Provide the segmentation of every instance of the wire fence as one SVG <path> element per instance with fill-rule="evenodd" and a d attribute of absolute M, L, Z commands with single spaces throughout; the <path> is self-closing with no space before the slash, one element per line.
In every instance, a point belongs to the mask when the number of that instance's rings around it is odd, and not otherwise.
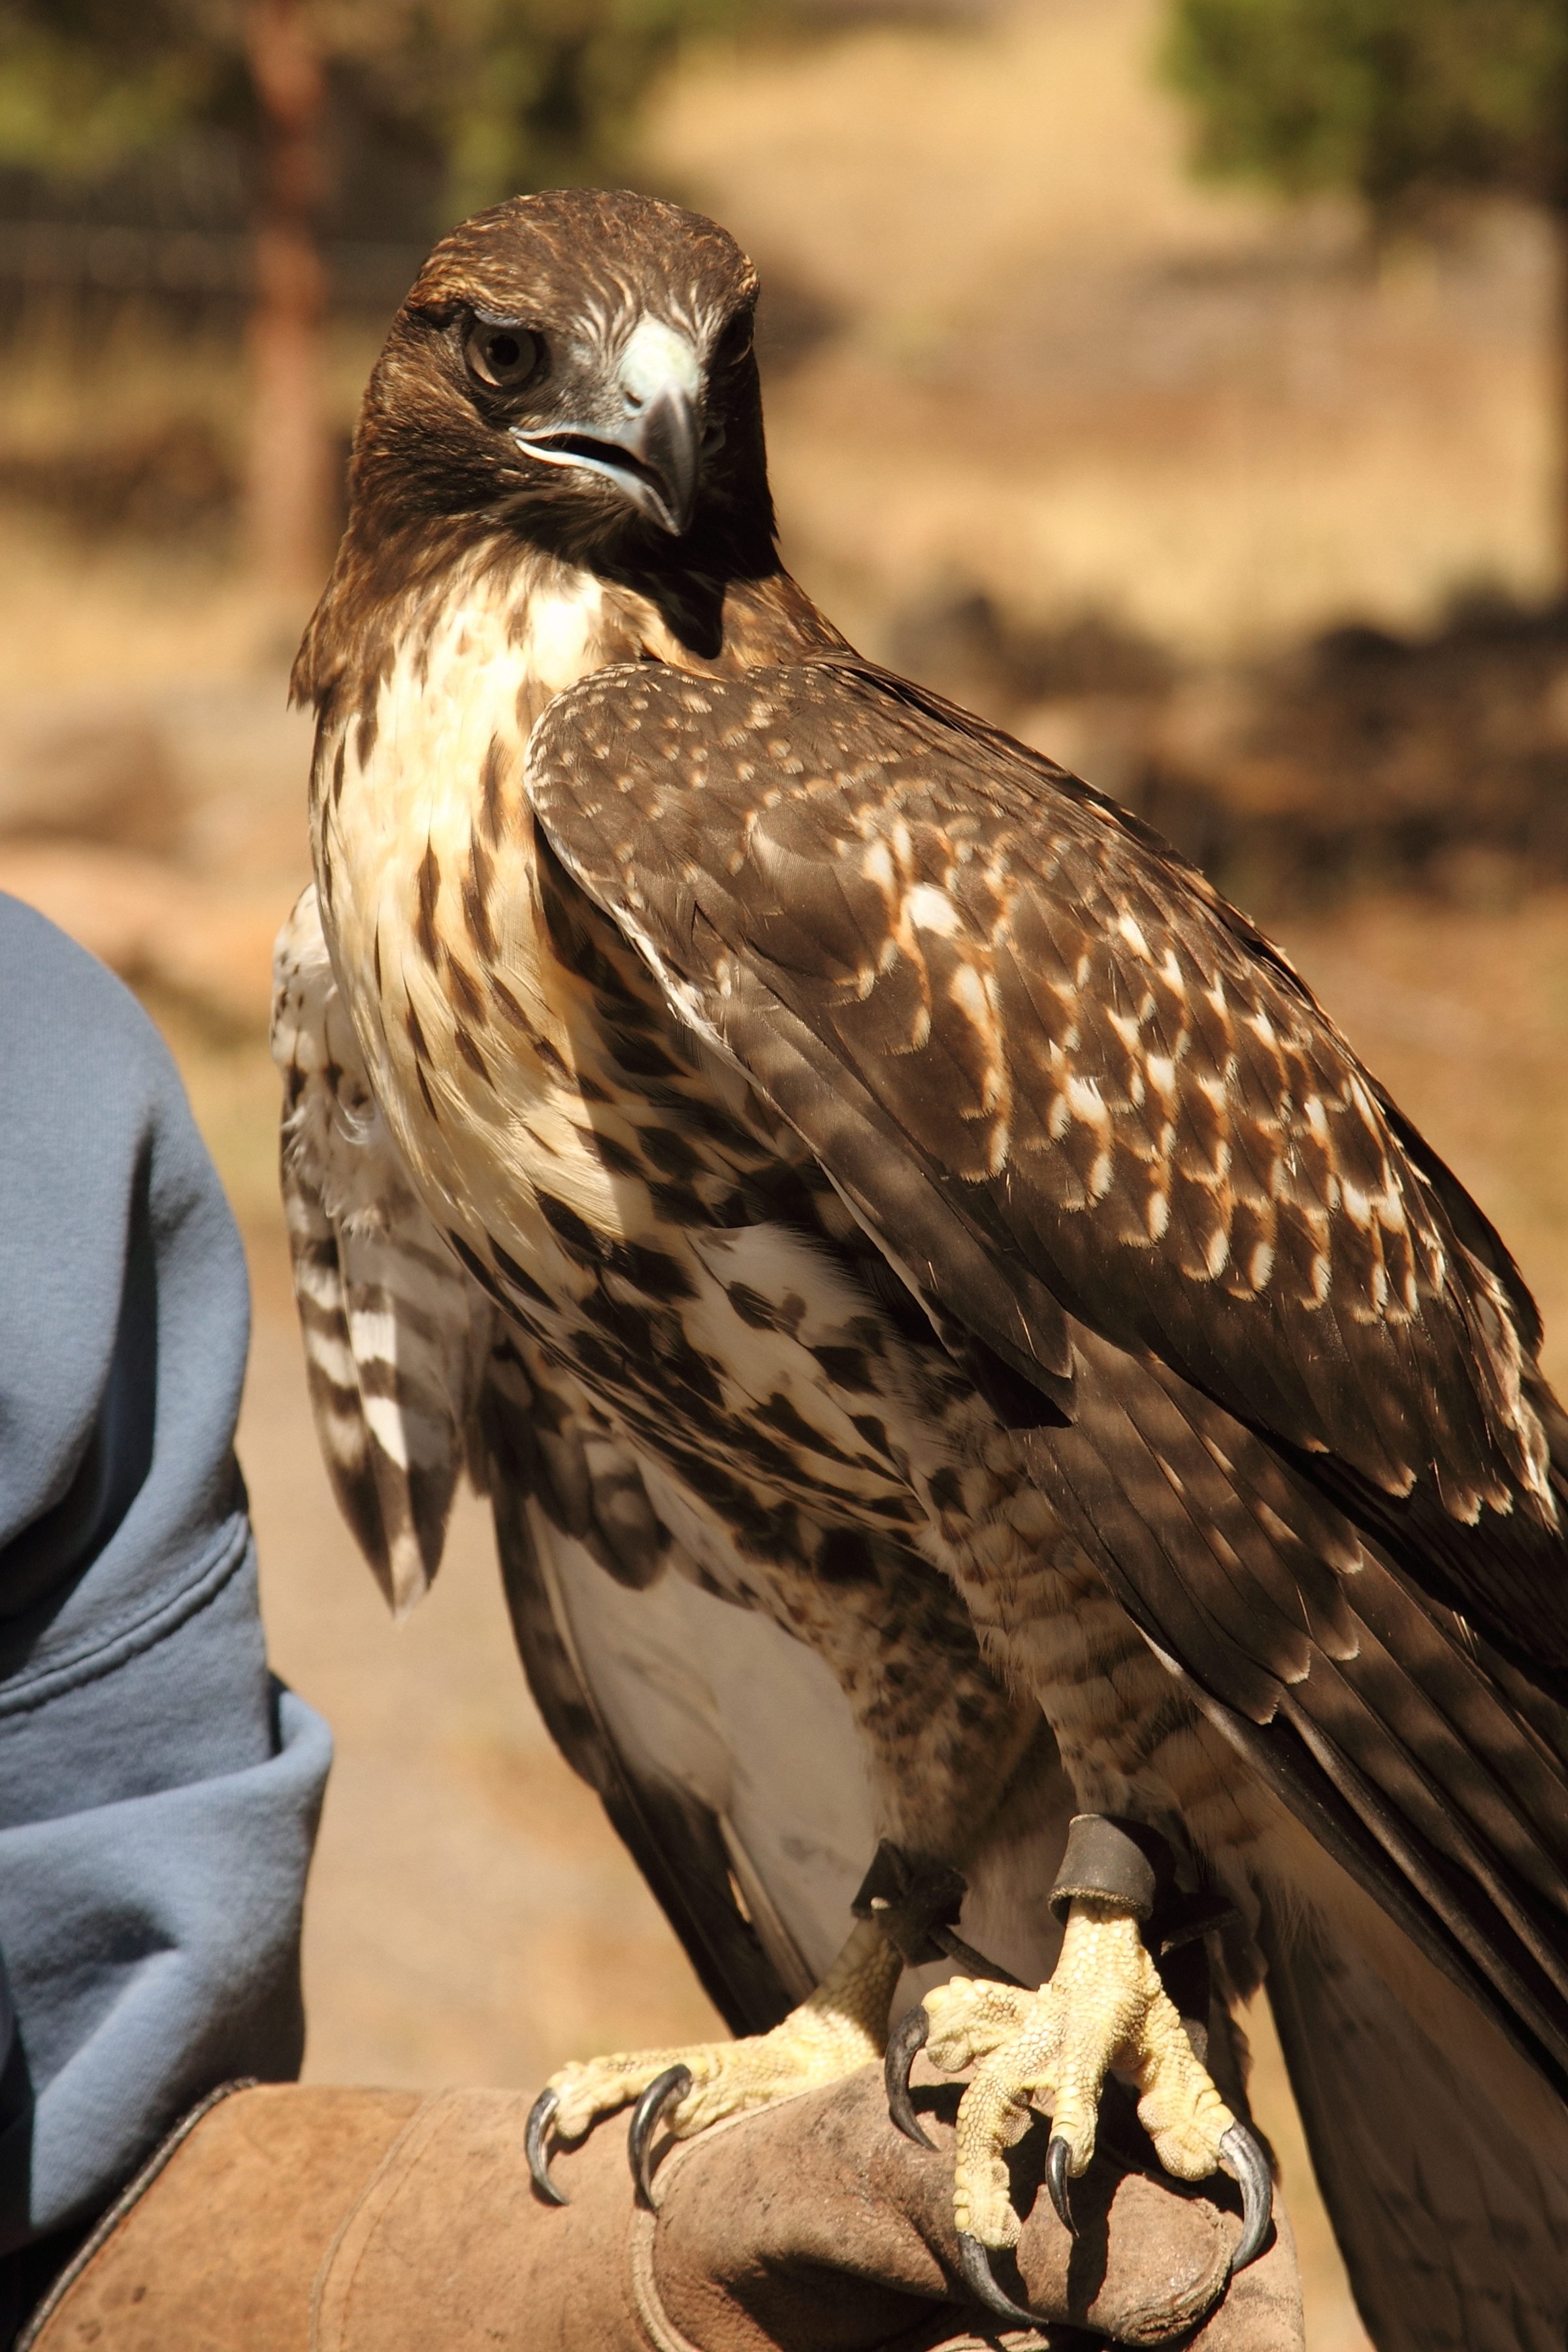
<path fill-rule="evenodd" d="M 163 229 L 90 222 L 0 218 L 0 287 L 91 295 L 169 295 L 220 301 L 247 300 L 255 281 L 254 240 L 245 233 L 188 227 Z M 328 240 L 322 247 L 335 305 L 353 310 L 395 310 L 416 273 L 425 251 L 417 243 Z"/>

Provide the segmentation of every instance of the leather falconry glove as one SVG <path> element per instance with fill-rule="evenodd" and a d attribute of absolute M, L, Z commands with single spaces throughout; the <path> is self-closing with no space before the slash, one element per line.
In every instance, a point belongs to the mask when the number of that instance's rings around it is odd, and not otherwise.
<path fill-rule="evenodd" d="M 1189 2189 L 1150 2168 L 1127 2170 L 1114 2128 L 1075 2190 L 1071 2237 L 1040 2189 L 1047 2131 L 1031 2131 L 1014 2154 L 1016 2209 L 1028 2216 L 1016 2257 L 998 2265 L 1002 2282 L 1041 2322 L 1011 2326 L 973 2305 L 963 2279 L 951 2190 L 956 2085 L 916 2079 L 913 2094 L 935 2153 L 917 2148 L 889 2122 L 880 2074 L 873 2070 L 655 2150 L 652 2210 L 638 2204 L 620 2130 L 602 2128 L 556 2158 L 565 2210 L 549 2209 L 531 2190 L 523 2149 L 527 2096 L 504 2091 L 392 2092 L 292 2086 L 238 2086 L 187 2117 L 100 2225 L 22 2334 L 23 2352 L 959 2352 L 1175 2344 L 1200 2352 L 1289 2352 L 1304 2344 L 1295 2255 L 1282 2213 L 1265 2253 L 1232 2281 L 1229 2262 L 1242 2228 L 1239 2195 L 1222 2177 Z"/>

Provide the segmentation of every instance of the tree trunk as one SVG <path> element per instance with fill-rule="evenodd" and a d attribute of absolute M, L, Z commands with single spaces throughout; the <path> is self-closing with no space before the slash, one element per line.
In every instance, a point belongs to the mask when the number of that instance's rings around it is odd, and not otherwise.
<path fill-rule="evenodd" d="M 258 578 L 281 604 L 297 604 L 319 592 L 331 551 L 330 452 L 321 380 L 321 331 L 326 305 L 325 269 L 320 247 L 324 78 L 303 0 L 250 0 L 246 23 L 247 53 L 262 122 L 262 165 L 256 229 L 256 285 L 251 326 L 253 402 L 248 486 L 249 549 Z"/>
<path fill-rule="evenodd" d="M 1552 205 L 1547 213 L 1555 233 L 1557 275 L 1551 357 L 1554 433 L 1552 461 L 1555 471 L 1551 487 L 1555 530 L 1559 595 L 1568 602 L 1568 204 Z"/>

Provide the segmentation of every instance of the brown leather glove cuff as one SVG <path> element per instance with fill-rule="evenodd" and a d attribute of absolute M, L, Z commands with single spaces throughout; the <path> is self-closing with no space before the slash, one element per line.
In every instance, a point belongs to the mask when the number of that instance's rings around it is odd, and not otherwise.
<path fill-rule="evenodd" d="M 240 2090 L 205 2116 L 99 2241 L 26 2334 L 36 2352 L 870 2352 L 881 2346 L 931 2352 L 998 2337 L 958 2284 L 952 2213 L 952 2085 L 921 2095 L 939 2154 L 918 2151 L 889 2126 L 879 2079 L 870 2071 L 666 2149 L 656 2184 L 658 2217 L 634 2209 L 622 2126 L 612 2119 L 554 2165 L 571 2204 L 550 2210 L 531 2195 L 522 2152 L 527 2098 L 512 2092 L 401 2093 L 272 2086 Z M 1239 2220 L 1217 2201 L 1098 2161 L 1073 2192 L 1080 2236 L 1070 2242 L 1041 2197 L 1026 2228 L 1012 2289 L 1101 2342 L 1159 2344 L 1212 2314 L 1190 2342 L 1208 2352 L 1287 2352 L 1301 2344 L 1299 2295 L 1288 2231 L 1218 2305 Z M 1067 2341 L 1050 2328 L 1003 2339 L 1022 2347 Z M 1036 2185 L 1020 2167 L 1016 2200 L 1026 2208 Z"/>

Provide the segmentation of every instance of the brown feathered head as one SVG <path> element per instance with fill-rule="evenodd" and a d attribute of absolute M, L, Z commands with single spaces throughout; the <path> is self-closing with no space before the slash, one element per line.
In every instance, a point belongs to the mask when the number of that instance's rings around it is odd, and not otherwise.
<path fill-rule="evenodd" d="M 434 249 L 397 318 L 366 393 L 350 482 L 354 520 L 373 520 L 378 537 L 410 524 L 498 527 L 575 561 L 657 568 L 765 569 L 773 543 L 759 388 L 752 342 L 757 278 L 748 260 L 727 233 L 700 215 L 626 191 L 567 190 L 512 199 L 462 224 Z"/>

